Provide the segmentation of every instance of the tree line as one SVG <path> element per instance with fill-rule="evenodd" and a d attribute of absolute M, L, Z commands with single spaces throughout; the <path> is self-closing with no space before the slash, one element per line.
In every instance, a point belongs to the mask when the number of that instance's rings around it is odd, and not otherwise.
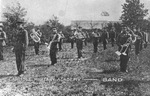
<path fill-rule="evenodd" d="M 7 36 L 7 44 L 10 45 L 11 45 L 14 40 L 13 35 L 16 34 L 17 27 L 16 23 L 19 19 L 20 20 L 24 21 L 25 28 L 29 33 L 30 35 L 32 27 L 33 28 L 40 28 L 41 31 L 43 35 L 42 34 L 41 41 L 43 42 L 48 41 L 49 37 L 52 33 L 52 27 L 54 27 L 54 26 L 58 28 L 58 31 L 62 31 L 65 36 L 67 39 L 68 41 L 71 34 L 71 26 L 66 26 L 63 24 L 59 22 L 59 18 L 58 17 L 54 15 L 48 20 L 43 24 L 41 25 L 36 25 L 32 22 L 28 22 L 25 18 L 25 17 L 27 14 L 27 12 L 25 8 L 21 6 L 22 5 L 18 2 L 15 6 L 13 5 L 11 5 L 7 6 L 3 14 L 3 15 L 6 19 L 6 22 L 4 22 L 4 31 L 6 32 Z M 120 19 L 123 22 L 119 23 L 108 23 L 106 27 L 106 28 L 108 31 L 108 32 L 114 27 L 117 33 L 120 33 L 121 31 L 122 26 L 127 26 L 131 28 L 131 29 L 136 28 L 141 28 L 141 30 L 146 32 L 150 32 L 150 18 L 146 19 L 145 18 L 148 14 L 148 9 L 146 9 L 144 8 L 144 4 L 139 1 L 141 0 L 126 0 L 126 1 L 122 6 L 123 10 Z M 33 42 L 30 37 L 29 40 L 31 45 Z M 85 31 L 89 31 L 91 30 L 87 30 Z"/>

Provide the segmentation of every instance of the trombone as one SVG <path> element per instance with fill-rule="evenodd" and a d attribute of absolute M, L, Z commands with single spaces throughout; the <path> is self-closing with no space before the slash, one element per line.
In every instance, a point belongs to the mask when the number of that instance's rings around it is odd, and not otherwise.
<path fill-rule="evenodd" d="M 125 55 L 125 56 L 127 55 L 126 52 L 131 42 L 131 36 L 127 40 L 125 44 L 121 45 L 121 48 L 120 51 L 117 51 L 115 52 L 119 57 L 122 54 L 122 55 Z M 124 47 L 126 47 L 126 49 L 125 49 L 124 52 L 123 49 L 124 49 Z M 123 52 L 122 51 L 123 51 Z"/>
<path fill-rule="evenodd" d="M 124 44 L 124 45 L 121 45 L 121 50 L 120 51 L 117 51 L 115 52 L 119 57 L 121 54 L 126 56 L 127 55 L 126 52 L 130 44 L 130 43 Z M 126 49 L 123 51 L 124 47 L 126 47 Z M 122 51 L 123 51 L 123 52 Z"/>

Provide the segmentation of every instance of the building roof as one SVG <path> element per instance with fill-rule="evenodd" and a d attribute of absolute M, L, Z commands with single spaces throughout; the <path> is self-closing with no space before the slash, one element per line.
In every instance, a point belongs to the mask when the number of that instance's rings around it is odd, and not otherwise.
<path fill-rule="evenodd" d="M 96 21 L 88 20 L 74 20 L 72 21 L 71 22 L 71 29 L 75 29 L 80 26 L 81 27 L 84 29 L 93 29 L 91 28 L 96 29 L 94 28 L 99 29 L 101 29 L 106 26 L 107 26 L 108 23 L 113 22 L 111 23 L 121 22 L 119 21 L 113 21 L 99 20 L 94 20 Z"/>

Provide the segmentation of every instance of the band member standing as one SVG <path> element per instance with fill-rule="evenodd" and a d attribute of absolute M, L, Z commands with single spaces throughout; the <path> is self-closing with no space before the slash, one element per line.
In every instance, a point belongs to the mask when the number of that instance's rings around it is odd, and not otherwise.
<path fill-rule="evenodd" d="M 82 32 L 82 33 L 84 37 L 84 45 L 87 46 L 87 37 L 86 32 Z"/>
<path fill-rule="evenodd" d="M 24 73 L 25 69 L 24 67 L 25 55 L 25 51 L 28 45 L 28 32 L 24 29 L 22 24 L 24 23 L 22 21 L 18 21 L 18 23 L 17 21 L 18 27 L 15 38 L 15 42 L 14 49 L 16 58 L 16 62 L 17 66 L 18 74 L 17 73 L 18 76 Z"/>
<path fill-rule="evenodd" d="M 129 50 L 130 46 L 129 48 L 131 41 L 131 34 L 130 36 L 126 29 L 125 27 L 124 27 L 121 33 L 118 37 L 118 43 L 119 47 L 122 47 L 118 49 L 120 50 L 119 51 L 122 53 L 125 52 L 125 54 L 121 54 L 120 57 L 120 71 L 123 72 L 127 72 L 127 64 L 129 60 Z"/>
<path fill-rule="evenodd" d="M 135 54 L 138 55 L 139 55 L 139 54 L 141 50 L 142 39 L 142 35 L 139 28 L 138 30 L 134 29 L 136 36 L 137 34 L 137 39 L 135 43 Z"/>
<path fill-rule="evenodd" d="M 144 38 L 142 37 L 144 37 L 140 29 L 140 27 L 138 30 L 140 38 L 141 38 L 140 43 L 140 50 L 141 52 L 143 48 L 143 44 Z"/>
<path fill-rule="evenodd" d="M 116 39 L 116 34 L 114 28 L 112 28 L 110 34 L 110 36 L 112 47 L 114 47 L 115 37 Z"/>
<path fill-rule="evenodd" d="M 108 37 L 108 33 L 105 27 L 104 30 L 101 36 L 101 42 L 102 40 L 104 50 L 107 49 L 107 46 L 106 46 L 108 42 L 108 40 L 107 40 L 109 36 Z"/>
<path fill-rule="evenodd" d="M 100 37 L 98 33 L 94 31 L 92 33 L 93 40 L 94 52 L 95 54 L 97 51 L 97 50 L 99 38 Z"/>
<path fill-rule="evenodd" d="M 34 41 L 34 47 L 36 55 L 39 55 L 39 50 L 40 42 L 42 41 Z M 42 34 L 39 29 L 38 27 L 37 31 L 34 31 L 36 35 L 40 38 L 41 38 Z"/>
<path fill-rule="evenodd" d="M 82 30 L 80 26 L 75 33 L 74 35 L 75 35 L 76 40 L 76 44 L 78 56 L 78 58 L 81 58 L 82 57 L 82 53 L 83 45 L 84 35 L 82 34 Z"/>
<path fill-rule="evenodd" d="M 72 31 L 70 39 L 71 45 L 72 50 L 73 49 L 75 40 L 74 31 Z"/>
<path fill-rule="evenodd" d="M 142 32 L 143 34 L 143 36 L 144 48 L 146 48 L 148 43 L 148 33 L 144 32 Z"/>
<path fill-rule="evenodd" d="M 85 39 L 85 46 L 87 46 L 88 39 L 90 38 L 90 37 L 87 31 L 85 33 L 86 38 Z"/>
<path fill-rule="evenodd" d="M 58 41 L 59 51 L 63 50 L 62 49 L 62 46 L 63 40 L 65 37 L 62 32 L 61 30 L 58 34 L 59 36 Z"/>
<path fill-rule="evenodd" d="M 0 28 L 0 60 L 4 60 L 3 53 L 3 45 L 4 47 L 6 43 L 5 42 L 6 38 L 6 34 L 3 30 L 2 28 L 3 26 L 1 23 Z"/>
<path fill-rule="evenodd" d="M 52 39 L 50 36 L 50 44 L 49 42 L 50 51 L 49 52 L 51 53 L 49 53 L 51 61 L 51 65 L 55 65 L 53 64 L 57 63 L 57 59 L 56 54 L 58 50 L 57 46 L 58 42 L 59 35 L 58 34 L 56 27 L 53 27 L 53 34 Z"/>

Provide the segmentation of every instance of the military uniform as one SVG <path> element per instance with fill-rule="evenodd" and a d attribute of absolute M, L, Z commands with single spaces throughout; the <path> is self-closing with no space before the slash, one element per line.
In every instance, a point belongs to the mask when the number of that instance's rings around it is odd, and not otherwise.
<path fill-rule="evenodd" d="M 141 45 L 142 47 L 142 36 L 141 32 L 137 31 L 134 33 L 137 35 L 137 39 L 135 43 L 135 54 L 138 55 L 139 55 L 139 54 L 142 49 Z"/>
<path fill-rule="evenodd" d="M 59 36 L 58 41 L 59 51 L 63 50 L 62 49 L 62 44 L 64 36 L 62 33 L 59 33 L 58 36 Z"/>
<path fill-rule="evenodd" d="M 128 45 L 124 46 L 124 44 L 130 43 L 126 41 L 130 40 L 129 39 L 130 37 L 131 36 L 125 33 L 127 32 L 124 32 L 120 34 L 117 39 L 118 39 L 118 42 L 119 50 L 121 53 L 125 52 L 126 54 L 127 55 L 121 54 L 120 57 L 120 71 L 122 72 L 126 72 L 127 66 L 127 64 L 129 60 L 129 51 L 130 45 Z M 125 49 L 127 48 L 127 50 Z M 126 53 L 125 51 L 126 50 Z"/>
<path fill-rule="evenodd" d="M 51 41 L 50 45 L 50 49 L 49 53 L 50 51 L 49 55 L 51 60 L 51 65 L 55 65 L 53 64 L 57 63 L 57 59 L 56 55 L 58 50 L 57 46 L 58 42 L 58 39 L 59 37 L 57 33 L 55 33 L 51 39 L 50 37 L 50 43 Z M 57 29 L 52 29 L 55 30 Z"/>
<path fill-rule="evenodd" d="M 116 34 L 114 31 L 111 31 L 110 34 L 110 36 L 112 47 L 114 47 L 114 45 Z"/>
<path fill-rule="evenodd" d="M 98 33 L 94 32 L 92 32 L 93 42 L 94 49 L 94 53 L 98 52 L 97 51 L 98 43 L 99 37 Z"/>
<path fill-rule="evenodd" d="M 0 60 L 4 60 L 3 53 L 3 48 L 6 37 L 6 33 L 2 30 L 2 27 L 0 30 Z"/>
<path fill-rule="evenodd" d="M 145 49 L 147 47 L 148 41 L 148 33 L 144 32 L 142 32 L 143 34 L 144 47 Z"/>
<path fill-rule="evenodd" d="M 70 38 L 71 47 L 73 50 L 75 39 L 75 35 L 74 37 L 73 31 Z"/>
<path fill-rule="evenodd" d="M 76 44 L 78 56 L 78 58 L 81 58 L 82 56 L 83 42 L 84 36 L 81 31 L 77 30 L 79 31 L 76 31 L 74 35 L 75 35 L 76 39 Z"/>
<path fill-rule="evenodd" d="M 18 73 L 17 75 L 21 75 L 25 70 L 24 66 L 25 56 L 25 51 L 28 44 L 28 34 L 26 30 L 21 28 L 20 27 L 17 31 L 17 33 L 15 37 L 16 40 L 15 41 L 14 49 L 16 58 L 16 61 Z"/>
<path fill-rule="evenodd" d="M 107 49 L 107 46 L 106 46 L 108 42 L 107 40 L 108 38 L 108 32 L 107 31 L 103 31 L 102 35 L 101 36 L 101 42 L 102 40 L 104 50 Z"/>
<path fill-rule="evenodd" d="M 84 37 L 84 45 L 87 46 L 87 36 L 85 32 L 82 32 L 82 33 Z"/>

